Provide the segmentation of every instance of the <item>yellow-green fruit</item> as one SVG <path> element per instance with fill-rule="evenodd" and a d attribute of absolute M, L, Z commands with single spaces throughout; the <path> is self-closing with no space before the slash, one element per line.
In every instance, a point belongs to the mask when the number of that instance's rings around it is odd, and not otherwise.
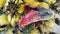
<path fill-rule="evenodd" d="M 45 22 L 46 28 L 45 30 L 47 30 L 47 32 L 51 32 L 52 31 L 51 28 L 55 25 L 55 21 L 54 18 L 49 19 L 46 23 Z"/>
<path fill-rule="evenodd" d="M 16 0 L 15 3 L 15 4 L 19 4 L 24 2 L 21 0 Z"/>
<path fill-rule="evenodd" d="M 41 31 L 44 33 L 42 34 L 46 34 L 44 32 L 48 33 L 47 34 L 52 30 L 44 25 L 40 25 Z"/>
<path fill-rule="evenodd" d="M 11 14 L 9 14 L 8 16 L 8 20 L 10 23 L 11 19 Z"/>
<path fill-rule="evenodd" d="M 0 30 L 2 30 L 6 29 L 6 28 L 9 24 L 8 20 L 6 15 L 2 14 L 1 16 L 0 14 L 0 27 L 1 25 Z M 2 27 L 3 25 L 4 27 Z M 4 25 L 5 25 L 6 26 L 4 26 Z"/>
<path fill-rule="evenodd" d="M 30 34 L 40 34 L 39 30 L 37 29 L 33 29 L 33 31 L 32 29 Z"/>
<path fill-rule="evenodd" d="M 19 14 L 23 13 L 24 9 L 24 4 L 21 4 L 20 8 L 18 9 L 18 13 L 21 13 Z"/>
<path fill-rule="evenodd" d="M 14 27 L 17 22 L 19 22 L 20 19 L 19 16 L 14 16 L 11 21 L 11 25 Z"/>
<path fill-rule="evenodd" d="M 15 24 L 18 23 L 21 17 L 17 15 L 14 15 L 11 20 L 11 14 L 8 15 L 8 20 L 12 26 L 13 27 L 15 27 Z"/>
<path fill-rule="evenodd" d="M 50 19 L 45 23 L 47 27 L 51 28 L 52 27 L 55 25 L 55 21 L 54 17 Z"/>
<path fill-rule="evenodd" d="M 10 29 L 5 33 L 8 34 L 20 34 L 22 33 L 18 30 L 17 32 L 15 32 L 16 30 L 12 28 Z M 14 32 L 14 30 L 15 30 L 15 31 Z"/>
<path fill-rule="evenodd" d="M 55 3 L 57 1 L 55 0 L 46 0 L 44 1 L 50 4 Z"/>
<path fill-rule="evenodd" d="M 40 2 L 39 8 L 40 7 L 44 8 L 49 9 L 49 7 L 50 5 L 44 2 Z"/>
<path fill-rule="evenodd" d="M 0 8 L 1 8 L 5 5 L 6 1 L 7 0 L 0 0 Z"/>
<path fill-rule="evenodd" d="M 36 0 L 24 0 L 24 2 L 31 6 L 37 6 L 41 3 L 34 1 Z"/>

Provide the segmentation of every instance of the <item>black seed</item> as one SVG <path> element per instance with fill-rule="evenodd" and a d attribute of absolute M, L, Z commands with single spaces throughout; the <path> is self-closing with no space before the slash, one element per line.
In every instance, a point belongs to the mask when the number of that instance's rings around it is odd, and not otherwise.
<path fill-rule="evenodd" d="M 60 25 L 60 20 L 57 18 L 55 18 L 55 23 L 58 25 Z"/>
<path fill-rule="evenodd" d="M 0 26 L 0 28 L 3 28 L 7 26 L 8 25 L 2 25 L 4 26 Z"/>
<path fill-rule="evenodd" d="M 41 34 L 42 32 L 42 31 L 40 27 L 36 28 L 40 31 Z"/>
<path fill-rule="evenodd" d="M 51 9 L 56 10 L 57 6 L 58 5 L 51 4 L 50 7 Z"/>
<path fill-rule="evenodd" d="M 15 30 L 13 30 L 13 33 L 15 33 Z"/>
<path fill-rule="evenodd" d="M 19 25 L 17 24 L 16 23 L 15 28 L 19 28 Z"/>
<path fill-rule="evenodd" d="M 12 33 L 15 34 L 17 33 L 17 30 L 13 30 Z"/>

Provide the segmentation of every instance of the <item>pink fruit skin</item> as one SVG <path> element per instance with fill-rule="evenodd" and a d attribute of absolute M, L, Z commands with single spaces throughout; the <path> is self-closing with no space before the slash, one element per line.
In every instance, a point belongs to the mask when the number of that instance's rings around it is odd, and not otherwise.
<path fill-rule="evenodd" d="M 19 26 L 22 28 L 26 27 L 25 26 L 34 22 L 36 18 L 37 17 L 35 13 L 37 11 L 31 10 L 30 12 L 26 14 L 26 17 L 25 15 L 19 23 Z"/>
<path fill-rule="evenodd" d="M 52 16 L 52 12 L 49 10 L 44 8 L 34 7 L 33 7 L 26 5 L 25 4 L 25 8 L 26 14 L 19 23 L 19 27 L 23 28 L 27 25 L 38 21 L 45 20 L 45 18 L 48 19 L 51 17 Z M 48 17 L 49 17 L 49 18 L 48 18 Z"/>

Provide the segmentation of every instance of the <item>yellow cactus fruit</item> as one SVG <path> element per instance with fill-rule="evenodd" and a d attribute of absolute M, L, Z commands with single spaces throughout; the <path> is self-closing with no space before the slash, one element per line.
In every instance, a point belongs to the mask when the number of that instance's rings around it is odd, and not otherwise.
<path fill-rule="evenodd" d="M 15 3 L 15 4 L 19 4 L 24 2 L 21 0 L 16 0 Z"/>
<path fill-rule="evenodd" d="M 44 8 L 49 9 L 49 7 L 50 5 L 44 2 L 40 2 L 39 8 L 40 7 Z"/>
<path fill-rule="evenodd" d="M 6 14 L 5 16 L 4 14 L 0 16 L 0 25 L 9 24 Z"/>
<path fill-rule="evenodd" d="M 21 4 L 20 8 L 18 9 L 18 13 L 23 13 L 24 9 L 24 4 Z"/>
<path fill-rule="evenodd" d="M 37 6 L 41 3 L 34 1 L 36 0 L 25 0 L 23 1 L 29 5 L 33 6 Z"/>
<path fill-rule="evenodd" d="M 46 0 L 44 1 L 50 4 L 55 3 L 57 1 L 55 0 Z"/>
<path fill-rule="evenodd" d="M 7 16 L 5 14 L 1 14 L 3 15 L 0 15 L 0 30 L 5 30 L 6 28 L 9 24 Z"/>
<path fill-rule="evenodd" d="M 14 16 L 12 19 L 10 25 L 11 23 L 12 27 L 15 27 L 15 24 L 19 22 L 20 18 L 20 16 L 16 15 L 18 16 Z"/>
<path fill-rule="evenodd" d="M 0 0 L 0 8 L 1 8 L 5 5 L 6 1 L 7 0 Z"/>
<path fill-rule="evenodd" d="M 30 31 L 32 32 L 29 34 L 40 34 L 38 29 L 34 29 Z"/>
<path fill-rule="evenodd" d="M 8 16 L 8 20 L 10 23 L 11 19 L 11 14 L 9 14 Z"/>
<path fill-rule="evenodd" d="M 52 27 L 55 25 L 55 21 L 54 18 L 52 18 L 45 23 L 47 27 L 51 28 Z"/>

